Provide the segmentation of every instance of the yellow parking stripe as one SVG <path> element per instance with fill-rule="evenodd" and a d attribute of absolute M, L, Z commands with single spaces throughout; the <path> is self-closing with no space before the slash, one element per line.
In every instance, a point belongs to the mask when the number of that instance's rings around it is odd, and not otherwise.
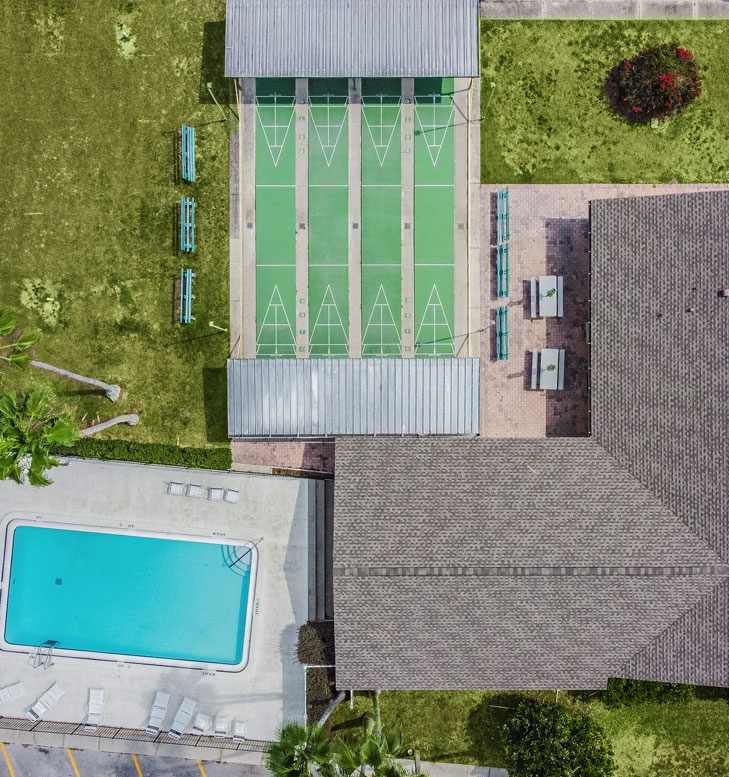
<path fill-rule="evenodd" d="M 2 750 L 11 777 L 15 777 L 14 769 L 13 768 L 7 752 L 4 743 L 0 742 L 0 746 Z"/>
<path fill-rule="evenodd" d="M 72 754 L 71 750 L 67 747 L 67 753 L 74 771 L 76 777 L 80 777 L 79 772 Z"/>
<path fill-rule="evenodd" d="M 143 775 L 136 756 L 135 754 L 132 754 L 132 757 L 139 776 L 139 777 L 143 777 Z"/>
<path fill-rule="evenodd" d="M 202 777 L 206 777 L 206 774 L 204 770 L 200 760 L 198 760 L 197 763 L 199 767 Z"/>

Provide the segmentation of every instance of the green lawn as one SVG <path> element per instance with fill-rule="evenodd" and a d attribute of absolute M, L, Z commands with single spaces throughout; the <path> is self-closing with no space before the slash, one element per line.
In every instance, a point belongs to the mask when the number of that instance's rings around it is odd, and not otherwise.
<path fill-rule="evenodd" d="M 26 324 L 44 332 L 34 358 L 121 386 L 127 395 L 116 405 L 71 383 L 52 381 L 85 422 L 131 408 L 143 411 L 136 428 L 114 427 L 106 436 L 203 446 L 226 442 L 225 393 L 226 334 L 214 335 L 208 321 L 228 327 L 228 145 L 234 119 L 224 123 L 205 86 L 209 80 L 220 102 L 228 101 L 228 86 L 223 76 L 225 0 L 111 2 L 104 0 L 25 2 L 0 4 L 0 101 L 4 115 L 0 127 L 2 277 L 0 307 L 14 307 Z M 174 135 L 183 121 L 197 126 L 197 183 L 184 187 L 175 181 Z M 183 192 L 196 198 L 196 252 L 190 256 L 175 252 L 175 209 Z M 197 322 L 183 327 L 173 322 L 173 283 L 183 265 L 197 272 L 193 310 Z M 52 380 L 33 372 L 5 375 L 6 387 Z"/>
<path fill-rule="evenodd" d="M 617 766 L 616 777 L 725 777 L 729 772 L 729 703 L 729 692 L 698 689 L 697 698 L 687 705 L 655 704 L 638 704 L 628 707 L 606 708 L 595 692 L 559 693 L 559 703 L 585 711 L 603 726 L 613 745 Z M 424 760 L 475 764 L 498 767 L 507 767 L 498 732 L 512 708 L 526 695 L 545 701 L 555 701 L 555 692 L 412 691 L 408 692 L 381 692 L 382 725 L 401 730 L 408 745 L 416 747 Z M 356 693 L 354 709 L 350 711 L 348 702 L 341 703 L 332 716 L 333 734 L 345 738 L 362 732 L 360 721 L 362 714 L 372 710 L 370 698 Z"/>
<path fill-rule="evenodd" d="M 615 183 L 729 182 L 729 123 L 726 119 L 729 99 L 729 21 L 483 21 L 481 28 L 482 96 L 481 177 L 482 183 Z M 673 41 L 693 52 L 703 81 L 703 92 L 681 116 L 669 119 L 656 130 L 647 125 L 630 125 L 610 112 L 602 87 L 612 67 L 650 44 Z"/>

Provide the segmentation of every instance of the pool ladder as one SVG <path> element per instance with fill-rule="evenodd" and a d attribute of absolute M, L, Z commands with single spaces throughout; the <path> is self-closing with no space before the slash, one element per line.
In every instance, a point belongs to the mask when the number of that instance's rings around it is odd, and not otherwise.
<path fill-rule="evenodd" d="M 53 649 L 58 643 L 58 641 L 52 640 L 46 640 L 45 642 L 38 646 L 34 657 L 33 668 L 37 668 L 42 665 L 45 670 L 51 666 L 52 666 L 52 657 Z"/>

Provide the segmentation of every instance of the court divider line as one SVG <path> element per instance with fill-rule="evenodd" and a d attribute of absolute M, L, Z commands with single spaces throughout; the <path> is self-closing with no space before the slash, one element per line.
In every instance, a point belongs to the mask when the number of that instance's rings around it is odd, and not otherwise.
<path fill-rule="evenodd" d="M 0 742 L 0 746 L 2 749 L 3 754 L 11 777 L 15 777 L 15 773 L 4 743 Z"/>

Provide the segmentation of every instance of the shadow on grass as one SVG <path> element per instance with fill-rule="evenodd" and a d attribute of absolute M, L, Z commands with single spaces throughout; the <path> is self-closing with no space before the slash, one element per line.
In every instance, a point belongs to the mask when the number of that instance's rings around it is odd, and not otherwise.
<path fill-rule="evenodd" d="M 206 430 L 206 438 L 208 442 L 215 443 L 228 442 L 227 419 L 227 371 L 225 367 L 219 368 L 203 368 L 203 389 Z"/>
<path fill-rule="evenodd" d="M 469 713 L 466 727 L 467 737 L 470 743 L 470 753 L 479 764 L 498 767 L 504 766 L 506 761 L 503 742 L 501 732 L 504 725 L 513 714 L 524 698 L 521 694 L 507 691 L 502 693 L 486 695 Z"/>
<path fill-rule="evenodd" d="M 199 89 L 199 103 L 211 104 L 215 102 L 206 84 L 211 83 L 212 91 L 219 103 L 228 103 L 228 84 L 224 74 L 225 60 L 225 21 L 208 22 L 204 23 L 203 34 L 202 59 Z"/>

